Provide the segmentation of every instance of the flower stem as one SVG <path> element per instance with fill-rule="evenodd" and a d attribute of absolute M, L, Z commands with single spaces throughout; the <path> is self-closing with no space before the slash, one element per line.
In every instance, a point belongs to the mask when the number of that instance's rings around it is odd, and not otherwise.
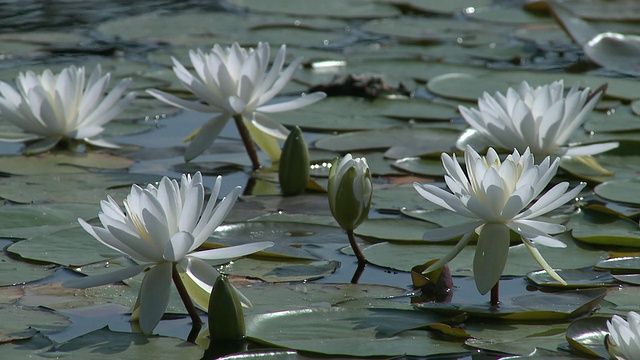
<path fill-rule="evenodd" d="M 498 281 L 491 290 L 490 299 L 490 303 L 491 307 L 498 308 L 499 306 L 499 281 Z"/>
<path fill-rule="evenodd" d="M 248 154 L 251 160 L 254 170 L 258 170 L 261 166 L 254 144 L 248 129 L 244 123 L 242 115 L 234 115 L 233 117 L 242 140 Z"/>
<path fill-rule="evenodd" d="M 355 272 L 354 273 L 352 277 L 351 282 L 353 284 L 357 284 L 366 267 L 366 263 L 361 263 L 359 262 Z"/>
<path fill-rule="evenodd" d="M 364 265 L 368 262 L 367 261 L 364 255 L 360 249 L 358 245 L 354 235 L 353 230 L 346 230 L 347 235 L 349 240 L 349 242 L 356 257 L 359 265 Z"/>
<path fill-rule="evenodd" d="M 195 306 L 192 301 L 182 281 L 178 272 L 176 263 L 172 263 L 172 279 L 175 285 L 188 313 L 191 318 L 194 328 L 197 326 L 202 326 L 202 321 Z"/>

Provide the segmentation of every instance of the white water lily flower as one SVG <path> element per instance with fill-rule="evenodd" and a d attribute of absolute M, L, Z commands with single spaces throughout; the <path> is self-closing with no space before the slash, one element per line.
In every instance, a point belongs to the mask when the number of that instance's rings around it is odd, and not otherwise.
<path fill-rule="evenodd" d="M 131 79 L 124 79 L 104 97 L 111 78 L 110 72 L 103 76 L 100 65 L 97 65 L 87 81 L 85 77 L 85 68 L 72 66 L 65 68 L 57 76 L 47 69 L 40 76 L 31 71 L 20 73 L 17 79 L 17 91 L 7 83 L 0 81 L 0 118 L 7 120 L 24 131 L 24 133 L 0 133 L 0 140 L 18 142 L 40 140 L 24 149 L 28 154 L 46 151 L 52 148 L 61 140 L 65 138 L 85 141 L 91 145 L 114 148 L 119 146 L 94 137 L 104 132 L 103 126 L 124 110 L 135 97 L 134 93 L 123 96 Z"/>
<path fill-rule="evenodd" d="M 551 163 L 548 156 L 538 165 L 534 164 L 534 158 L 528 148 L 521 156 L 517 149 L 502 162 L 493 148 L 489 148 L 486 158 L 482 157 L 468 145 L 465 152 L 466 175 L 456 159 L 443 152 L 442 161 L 446 172 L 445 181 L 452 194 L 434 185 L 413 183 L 419 194 L 433 203 L 470 219 L 470 222 L 425 232 L 423 238 L 430 241 L 439 241 L 451 239 L 463 235 L 461 239 L 449 254 L 424 271 L 427 272 L 442 266 L 455 257 L 471 239 L 474 232 L 479 234 L 473 265 L 474 280 L 480 293 L 485 294 L 497 283 L 505 267 L 510 243 L 509 229 L 521 235 L 523 242 L 541 266 L 554 278 L 564 284 L 565 283 L 545 261 L 536 247 L 536 243 L 552 247 L 565 247 L 565 244 L 549 235 L 565 231 L 565 226 L 531 219 L 554 210 L 576 196 L 586 184 L 581 184 L 566 193 L 569 184 L 565 182 L 558 184 L 539 198 L 534 204 L 528 206 L 541 193 L 557 171 L 559 159 Z"/>
<path fill-rule="evenodd" d="M 174 65 L 173 70 L 185 88 L 197 96 L 200 101 L 188 101 L 167 93 L 153 89 L 146 91 L 163 102 L 185 109 L 219 114 L 200 128 L 187 147 L 184 157 L 188 161 L 196 157 L 209 147 L 231 117 L 241 116 L 253 139 L 274 160 L 279 159 L 280 150 L 277 141 L 287 139 L 288 130 L 264 114 L 293 110 L 312 104 L 327 96 L 321 92 L 310 93 L 292 100 L 267 104 L 284 88 L 301 62 L 301 58 L 296 59 L 282 72 L 287 46 L 282 45 L 269 70 L 270 49 L 268 43 L 259 43 L 255 50 L 242 48 L 238 43 L 233 43 L 231 47 L 223 48 L 216 44 L 208 54 L 199 50 L 189 52 L 191 62 L 198 76 L 192 75 L 178 60 L 172 58 Z"/>
<path fill-rule="evenodd" d="M 274 245 L 270 242 L 261 242 L 202 251 L 195 251 L 209 237 L 228 214 L 240 193 L 240 187 L 236 187 L 231 193 L 216 205 L 221 185 L 221 177 L 217 178 L 209 202 L 205 205 L 205 192 L 201 175 L 198 171 L 194 176 L 182 175 L 181 184 L 164 176 L 158 186 L 148 185 L 145 189 L 134 184 L 124 203 L 124 212 L 111 197 L 101 203 L 99 218 L 103 227 L 92 226 L 82 219 L 77 219 L 84 229 L 103 244 L 130 257 L 141 264 L 103 275 L 91 276 L 63 283 L 66 287 L 84 288 L 113 283 L 136 275 L 149 268 L 142 281 L 138 302 L 140 326 L 145 333 L 150 333 L 161 319 L 168 304 L 174 265 L 179 273 L 186 275 L 209 292 L 220 274 L 212 267 L 261 250 Z M 243 302 L 250 304 L 245 297 L 238 293 Z M 204 260 L 213 260 L 213 264 Z"/>
<path fill-rule="evenodd" d="M 608 339 L 617 349 L 622 356 L 615 355 L 616 359 L 627 360 L 640 360 L 640 316 L 637 312 L 629 311 L 626 321 L 618 315 L 614 315 L 610 321 L 607 321 L 607 327 L 609 331 L 609 335 Z"/>
<path fill-rule="evenodd" d="M 472 129 L 468 130 L 458 139 L 457 146 L 462 151 L 468 143 L 476 148 L 497 147 L 509 150 L 517 148 L 521 153 L 527 148 L 540 159 L 546 156 L 580 156 L 597 154 L 619 147 L 617 142 L 605 143 L 580 146 L 570 146 L 568 142 L 573 133 L 582 125 L 602 95 L 602 90 L 589 99 L 589 88 L 579 91 L 577 85 L 571 88 L 564 98 L 564 82 L 560 80 L 548 85 L 533 88 L 524 80 L 518 89 L 509 88 L 506 96 L 498 92 L 492 97 L 486 91 L 478 101 L 478 109 L 459 106 L 459 111 Z"/>

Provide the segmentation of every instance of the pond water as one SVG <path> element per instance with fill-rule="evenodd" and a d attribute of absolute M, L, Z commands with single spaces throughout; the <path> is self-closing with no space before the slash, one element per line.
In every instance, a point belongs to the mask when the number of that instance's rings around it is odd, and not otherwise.
<path fill-rule="evenodd" d="M 32 357 L 103 358 L 216 358 L 222 345 L 210 346 L 205 331 L 194 346 L 186 342 L 192 326 L 177 294 L 173 294 L 166 314 L 150 338 L 132 332 L 128 317 L 140 287 L 140 276 L 112 285 L 84 290 L 64 289 L 59 283 L 78 276 L 100 274 L 132 264 L 104 247 L 79 228 L 76 218 L 93 219 L 107 194 L 121 201 L 133 183 L 148 183 L 201 170 L 210 188 L 219 174 L 223 175 L 222 195 L 241 185 L 244 193 L 210 243 L 227 245 L 266 240 L 277 242 L 270 254 L 236 261 L 220 268 L 255 305 L 246 311 L 249 340 L 234 358 L 262 357 L 295 359 L 333 356 L 468 359 L 524 358 L 535 350 L 539 356 L 605 356 L 604 335 L 577 321 L 640 310 L 637 299 L 640 198 L 640 157 L 637 152 L 640 135 L 640 75 L 612 56 L 599 66 L 586 58 L 579 39 L 608 30 L 639 36 L 637 5 L 630 1 L 569 1 L 550 9 L 546 2 L 474 0 L 338 1 L 254 0 L 200 1 L 43 1 L 20 0 L 0 2 L 0 80 L 12 83 L 20 71 L 59 70 L 72 64 L 93 68 L 98 63 L 117 81 L 129 77 L 138 96 L 128 110 L 107 126 L 105 138 L 122 146 L 119 150 L 61 149 L 33 157 L 21 156 L 22 144 L 0 142 L 0 199 L 0 236 L 4 250 L 0 271 L 0 318 L 0 353 L 15 359 Z M 411 304 L 411 295 L 421 295 L 412 285 L 411 268 L 447 254 L 454 243 L 424 244 L 423 231 L 460 222 L 460 217 L 437 208 L 415 193 L 412 182 L 444 184 L 440 153 L 456 151 L 455 142 L 466 126 L 456 106 L 475 107 L 478 96 L 518 86 L 524 79 L 537 87 L 563 78 L 567 88 L 578 83 L 593 89 L 608 82 L 608 91 L 586 123 L 571 138 L 570 143 L 621 142 L 618 149 L 592 157 L 610 172 L 598 170 L 589 159 L 563 159 L 556 181 L 589 182 L 577 200 L 545 216 L 543 220 L 565 224 L 570 231 L 557 236 L 566 249 L 540 248 L 545 258 L 570 284 L 568 291 L 547 278 L 520 241 L 514 239 L 501 283 L 501 308 L 491 309 L 488 296 L 478 294 L 471 273 L 474 245 L 469 246 L 449 264 L 454 286 L 436 300 Z M 173 108 L 145 94 L 144 89 L 155 88 L 186 97 L 171 68 L 171 56 L 188 65 L 188 50 L 235 42 L 250 46 L 269 41 L 273 55 L 280 44 L 287 43 L 287 62 L 304 55 L 305 61 L 281 94 L 292 96 L 321 89 L 330 93 L 327 99 L 302 109 L 272 116 L 287 127 L 300 126 L 310 147 L 313 179 L 320 189 L 326 187 L 329 161 L 348 152 L 368 159 L 375 184 L 370 218 L 355 231 L 369 261 L 355 286 L 350 284 L 358 268 L 345 234 L 332 219 L 325 193 L 316 189 L 294 197 L 281 197 L 276 168 L 265 153 L 258 154 L 265 167 L 254 172 L 234 124 L 230 121 L 209 150 L 189 163 L 184 163 L 185 138 L 212 116 Z M 5 121 L 1 121 L 0 132 L 16 130 Z M 595 342 L 567 341 L 565 334 Z"/>

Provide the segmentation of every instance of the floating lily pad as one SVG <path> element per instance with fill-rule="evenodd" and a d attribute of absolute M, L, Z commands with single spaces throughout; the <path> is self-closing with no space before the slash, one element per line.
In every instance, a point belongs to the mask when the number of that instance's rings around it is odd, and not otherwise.
<path fill-rule="evenodd" d="M 456 42 L 459 38 L 463 42 L 468 39 L 473 39 L 474 43 L 490 42 L 495 40 L 491 33 L 491 29 L 476 23 L 457 21 L 451 18 L 402 17 L 393 18 L 379 19 L 369 21 L 362 26 L 363 30 L 376 34 L 388 36 L 392 36 L 399 41 L 404 42 L 426 44 L 441 42 Z M 486 37 L 485 41 L 481 40 Z"/>
<path fill-rule="evenodd" d="M 78 225 L 72 228 L 38 236 L 25 240 L 20 241 L 8 247 L 6 251 L 10 253 L 18 255 L 26 259 L 51 263 L 67 266 L 72 265 L 79 266 L 120 256 L 122 254 L 107 247 L 96 240 Z"/>
<path fill-rule="evenodd" d="M 536 23 L 536 25 L 543 24 L 550 21 L 548 17 L 541 17 L 526 11 L 520 7 L 502 7 L 498 8 L 493 6 L 484 6 L 482 7 L 476 7 L 474 11 L 467 14 L 466 15 L 469 19 L 479 21 L 496 24 L 520 25 L 525 24 Z"/>
<path fill-rule="evenodd" d="M 488 302 L 478 301 L 477 297 L 456 301 L 456 295 L 451 303 L 419 303 L 414 305 L 418 308 L 440 312 L 446 314 L 456 314 L 465 313 L 469 316 L 483 318 L 495 318 L 517 320 L 547 321 L 573 318 L 590 312 L 599 306 L 606 293 L 606 289 L 594 289 L 590 290 L 576 290 L 553 293 L 535 292 L 527 291 L 523 294 L 516 294 L 500 293 L 500 305 L 497 309 L 489 306 Z"/>
<path fill-rule="evenodd" d="M 13 305 L 0 305 L 0 315 L 3 320 L 0 326 L 0 343 L 23 339 L 28 339 L 40 332 L 46 334 L 50 334 L 64 329 L 70 324 L 67 318 L 59 315 L 47 310 Z"/>
<path fill-rule="evenodd" d="M 0 237 L 8 238 L 25 239 L 40 235 L 44 235 L 55 231 L 77 226 L 79 217 L 87 219 L 97 216 L 99 209 L 99 204 L 89 204 L 55 203 L 53 204 L 27 205 L 10 205 L 0 206 Z"/>
<path fill-rule="evenodd" d="M 636 285 L 640 285 L 640 274 L 629 274 L 615 275 L 615 274 L 611 276 L 616 280 L 622 283 Z"/>
<path fill-rule="evenodd" d="M 618 285 L 609 272 L 597 271 L 589 269 L 559 269 L 555 271 L 567 282 L 569 288 L 588 288 L 597 287 L 616 286 Z M 527 273 L 527 278 L 538 286 L 561 287 L 566 286 L 559 283 L 543 270 Z"/>
<path fill-rule="evenodd" d="M 633 113 L 630 107 L 622 106 L 618 106 L 605 112 L 595 112 L 589 115 L 588 121 L 584 124 L 585 131 L 602 132 L 634 131 L 640 130 L 640 117 Z"/>
<path fill-rule="evenodd" d="M 527 355 L 535 351 L 544 350 L 552 351 L 556 350 L 558 343 L 563 342 L 565 336 L 566 324 L 542 324 L 526 323 L 478 321 L 471 321 L 465 324 L 465 329 L 472 337 L 466 340 L 464 344 L 475 348 L 511 354 Z M 555 351 L 554 355 L 559 354 Z"/>
<path fill-rule="evenodd" d="M 435 224 L 422 221 L 418 221 L 409 219 L 381 218 L 383 219 L 369 219 L 364 221 L 359 227 L 354 230 L 354 233 L 359 236 L 380 241 L 395 241 L 405 243 L 425 243 L 421 236 L 428 230 L 438 228 Z"/>
<path fill-rule="evenodd" d="M 405 289 L 380 285 L 356 284 L 345 284 L 323 283 L 306 282 L 300 283 L 258 284 L 238 288 L 242 293 L 251 300 L 253 307 L 245 310 L 245 315 L 268 313 L 289 310 L 300 310 L 311 307 L 324 307 L 328 308 L 336 305 L 357 300 L 368 301 L 373 301 L 377 299 L 384 299 L 383 303 L 393 302 L 389 298 L 405 295 Z"/>
<path fill-rule="evenodd" d="M 0 286 L 15 285 L 42 279 L 54 273 L 55 267 L 48 265 L 38 265 L 16 260 L 4 254 L 4 251 L 1 251 L 0 264 Z"/>
<path fill-rule="evenodd" d="M 134 183 L 141 184 L 157 182 L 161 176 L 140 174 L 133 174 L 124 172 L 118 173 L 104 173 L 53 174 L 16 176 L 3 179 L 3 185 L 0 191 L 0 197 L 19 203 L 44 202 L 68 202 L 98 204 L 101 200 L 105 200 L 109 194 L 117 201 L 121 201 L 130 191 L 130 186 Z"/>
<path fill-rule="evenodd" d="M 259 241 L 272 241 L 276 245 L 260 253 L 270 257 L 281 258 L 293 257 L 316 260 L 317 258 L 304 248 L 316 244 L 341 243 L 346 240 L 346 236 L 341 229 L 329 226 L 281 222 L 245 222 L 247 223 L 228 224 L 219 226 L 205 244 L 205 246 L 216 246 L 216 244 L 228 245 L 237 245 Z"/>
<path fill-rule="evenodd" d="M 408 158 L 404 158 L 396 161 L 393 165 L 395 167 L 414 174 L 430 176 L 442 176 L 446 174 L 441 160 L 429 158 L 410 157 Z"/>
<path fill-rule="evenodd" d="M 566 339 L 569 343 L 570 348 L 580 354 L 588 357 L 605 358 L 610 358 L 605 348 L 605 338 L 608 333 L 606 323 L 610 318 L 594 316 L 576 320 L 569 325 L 566 332 Z"/>
<path fill-rule="evenodd" d="M 380 266 L 409 272 L 414 265 L 423 263 L 432 259 L 445 257 L 452 249 L 453 245 L 441 245 L 429 244 L 421 245 L 390 243 L 379 243 L 366 248 L 362 251 L 370 262 Z M 592 266 L 599 261 L 608 257 L 608 252 L 587 247 L 574 240 L 567 233 L 556 237 L 568 246 L 564 248 L 550 248 L 543 246 L 537 246 L 545 259 L 553 268 L 576 269 Z M 502 275 L 523 276 L 530 272 L 541 268 L 527 249 L 524 244 L 510 246 L 507 263 Z M 471 276 L 475 245 L 468 245 L 448 264 L 453 276 Z"/>
<path fill-rule="evenodd" d="M 640 204 L 640 179 L 626 179 L 622 180 L 616 180 L 608 181 L 598 185 L 594 188 L 594 192 L 599 196 L 608 200 L 621 202 L 635 204 Z"/>
<path fill-rule="evenodd" d="M 0 171 L 11 174 L 24 175 L 38 175 L 56 173 L 56 174 L 85 172 L 87 168 L 114 169 L 126 169 L 134 163 L 132 160 L 119 156 L 105 153 L 46 153 L 35 156 L 6 156 L 0 157 Z"/>
<path fill-rule="evenodd" d="M 404 209 L 409 210 L 423 209 L 427 210 L 432 209 L 440 209 L 440 207 L 421 197 L 414 188 L 413 186 L 397 186 L 377 189 L 373 192 L 372 199 L 372 208 L 379 210 L 399 212 Z"/>
<path fill-rule="evenodd" d="M 607 69 L 616 71 L 624 74 L 637 76 L 640 75 L 640 62 L 635 59 L 640 58 L 640 36 L 615 33 L 604 33 L 598 35 L 585 44 L 583 48 L 587 56 L 595 63 Z"/>
<path fill-rule="evenodd" d="M 611 245 L 635 247 L 640 247 L 640 228 L 636 222 L 610 214 L 585 209 L 579 213 L 572 216 L 567 226 L 572 229 L 572 235 L 577 239 L 587 243 L 603 245 Z"/>
<path fill-rule="evenodd" d="M 418 144 L 428 144 L 431 148 L 430 152 L 439 153 L 451 151 L 459 134 L 457 131 L 441 129 L 430 127 L 412 126 L 410 127 L 395 128 L 383 130 L 362 131 L 323 138 L 315 142 L 315 147 L 326 150 L 342 152 L 348 152 L 360 150 L 385 149 L 397 145 Z"/>
<path fill-rule="evenodd" d="M 412 331 L 408 329 L 426 326 L 432 323 L 441 321 L 443 317 L 429 313 L 412 310 L 376 309 L 356 309 L 333 307 L 335 308 L 315 308 L 271 313 L 246 317 L 247 335 L 253 340 L 269 345 L 330 355 L 340 355 L 361 357 L 376 356 L 422 356 L 444 354 L 466 353 L 461 342 L 440 340 L 424 331 Z"/>
<path fill-rule="evenodd" d="M 400 13 L 391 5 L 374 2 L 355 0 L 344 1 L 340 0 L 332 0 L 324 1 L 322 4 L 313 2 L 300 3 L 295 0 L 280 0 L 270 1 L 269 4 L 259 0 L 231 0 L 228 2 L 237 7 L 257 12 L 264 12 L 304 16 L 322 16 L 332 18 L 363 19 L 395 16 Z"/>
<path fill-rule="evenodd" d="M 53 351 L 40 355 L 49 356 L 72 356 L 77 358 L 106 359 L 112 359 L 116 357 L 123 360 L 147 358 L 186 358 L 193 359 L 202 357 L 203 350 L 198 346 L 177 338 L 154 336 L 149 336 L 141 334 L 114 332 L 104 328 L 76 338 L 59 346 Z"/>
<path fill-rule="evenodd" d="M 600 261 L 594 266 L 598 269 L 604 270 L 608 270 L 617 273 L 640 273 L 640 257 L 630 256 L 620 257 L 612 258 Z"/>
<path fill-rule="evenodd" d="M 279 282 L 300 281 L 315 280 L 332 274 L 341 265 L 335 261 L 314 260 L 316 261 L 304 260 L 278 261 L 273 261 L 245 258 L 234 261 L 230 264 L 222 266 L 219 271 L 225 274 L 237 275 L 260 279 L 269 282 Z"/>
<path fill-rule="evenodd" d="M 452 15 L 465 9 L 488 5 L 492 3 L 492 0 L 454 0 L 445 2 L 438 0 L 384 0 L 391 3 L 405 6 L 417 11 L 421 11 L 426 12 L 447 15 Z"/>

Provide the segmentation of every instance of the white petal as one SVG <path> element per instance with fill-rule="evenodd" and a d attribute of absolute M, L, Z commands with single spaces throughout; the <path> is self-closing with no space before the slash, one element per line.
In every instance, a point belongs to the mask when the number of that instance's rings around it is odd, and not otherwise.
<path fill-rule="evenodd" d="M 439 268 L 445 265 L 459 254 L 472 238 L 474 232 L 470 232 L 465 234 L 461 239 L 448 254 L 441 258 L 436 262 L 431 265 L 423 271 L 423 274 L 430 272 Z"/>
<path fill-rule="evenodd" d="M 237 199 L 240 193 L 241 189 L 240 187 L 236 187 L 216 206 L 211 217 L 206 222 L 204 221 L 199 222 L 193 232 L 195 239 L 194 244 L 201 245 L 215 230 L 226 217 L 231 210 Z"/>
<path fill-rule="evenodd" d="M 540 253 L 538 249 L 527 241 L 523 241 L 524 244 L 534 257 L 535 259 L 541 266 L 550 276 L 558 281 L 562 284 L 566 286 L 567 284 L 549 265 Z"/>
<path fill-rule="evenodd" d="M 190 142 L 185 151 L 184 157 L 187 162 L 193 159 L 204 152 L 213 142 L 218 136 L 230 118 L 230 114 L 223 113 L 210 120 L 199 129 L 197 134 Z"/>
<path fill-rule="evenodd" d="M 414 187 L 422 197 L 435 204 L 449 210 L 464 216 L 476 219 L 479 218 L 475 214 L 468 210 L 460 200 L 456 196 L 433 185 L 429 184 L 424 184 L 414 183 Z"/>
<path fill-rule="evenodd" d="M 259 242 L 255 243 L 251 243 L 240 245 L 208 250 L 194 252 L 189 254 L 189 257 L 193 257 L 206 260 L 215 260 L 216 264 L 223 264 L 235 259 L 261 251 L 274 245 L 272 242 Z"/>
<path fill-rule="evenodd" d="M 546 213 L 555 209 L 563 205 L 570 200 L 576 197 L 579 192 L 586 186 L 586 183 L 581 183 L 573 189 L 568 192 L 561 195 L 566 189 L 568 185 L 567 183 L 560 183 L 546 193 L 535 203 L 531 207 L 514 218 L 517 219 L 529 219 L 546 214 Z"/>
<path fill-rule="evenodd" d="M 157 265 L 150 270 L 145 276 L 141 284 L 140 297 L 139 301 L 140 305 L 139 309 L 140 313 L 139 320 L 141 328 L 145 334 L 150 334 L 161 319 L 168 305 L 171 286 L 172 263 L 166 262 Z"/>
<path fill-rule="evenodd" d="M 270 136 L 282 141 L 286 140 L 286 139 L 290 132 L 283 126 L 278 122 L 261 113 L 255 112 L 253 114 L 253 118 L 251 122 L 257 129 Z"/>
<path fill-rule="evenodd" d="M 474 231 L 477 227 L 481 226 L 484 222 L 483 220 L 480 220 L 451 226 L 427 231 L 423 235 L 423 239 L 432 242 L 437 242 L 442 241 L 449 240 L 461 235 Z"/>
<path fill-rule="evenodd" d="M 616 148 L 619 146 L 619 142 L 610 142 L 606 143 L 594 144 L 589 145 L 579 146 L 572 146 L 567 148 L 561 155 L 570 156 L 578 156 L 593 155 L 602 153 Z"/>
<path fill-rule="evenodd" d="M 172 236 L 170 241 L 166 244 L 164 252 L 164 257 L 167 261 L 172 262 L 176 262 L 183 258 L 189 251 L 192 246 L 194 242 L 194 236 L 190 233 L 181 231 L 181 232 L 176 233 Z"/>
<path fill-rule="evenodd" d="M 306 94 L 293 100 L 285 101 L 259 106 L 256 111 L 267 113 L 273 113 L 289 111 L 305 107 L 312 104 L 317 102 L 323 99 L 327 96 L 324 92 L 313 92 L 315 93 Z"/>
<path fill-rule="evenodd" d="M 150 266 L 146 264 L 134 266 L 129 266 L 123 269 L 104 274 L 88 276 L 82 278 L 70 280 L 63 282 L 62 286 L 69 288 L 79 288 L 81 289 L 115 283 L 132 277 L 140 273 Z"/>
<path fill-rule="evenodd" d="M 175 96 L 158 90 L 152 89 L 147 89 L 146 92 L 159 100 L 171 105 L 184 109 L 207 113 L 212 112 L 220 112 L 220 110 L 208 105 L 202 103 L 198 101 L 190 101 L 179 98 Z"/>
<path fill-rule="evenodd" d="M 510 237 L 509 232 L 509 228 L 503 224 L 487 223 L 481 230 L 476 247 L 473 263 L 473 275 L 478 291 L 483 295 L 493 288 L 500 278 L 505 267 L 509 251 Z"/>

